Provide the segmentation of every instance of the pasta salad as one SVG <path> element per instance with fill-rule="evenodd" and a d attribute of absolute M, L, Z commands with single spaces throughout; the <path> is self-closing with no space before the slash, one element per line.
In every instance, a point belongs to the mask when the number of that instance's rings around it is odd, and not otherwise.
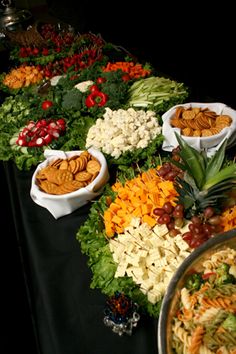
<path fill-rule="evenodd" d="M 236 354 L 236 250 L 231 248 L 226 249 L 215 252 L 211 257 L 203 262 L 203 270 L 192 274 L 187 277 L 184 287 L 180 291 L 180 298 L 177 306 L 177 310 L 173 319 L 171 327 L 172 335 L 172 348 L 174 353 L 199 354 Z"/>

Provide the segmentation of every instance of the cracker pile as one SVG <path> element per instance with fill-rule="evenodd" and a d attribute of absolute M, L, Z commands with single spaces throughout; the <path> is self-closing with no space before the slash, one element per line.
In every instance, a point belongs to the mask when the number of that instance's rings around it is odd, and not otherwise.
<path fill-rule="evenodd" d="M 218 115 L 213 111 L 212 111 L 207 108 L 202 109 L 198 107 L 192 108 L 177 107 L 175 114 L 170 120 L 171 127 L 175 127 L 180 128 L 182 135 L 192 137 L 190 136 L 203 137 L 208 137 L 219 133 L 224 128 L 230 126 L 232 122 L 232 118 L 228 115 Z"/>
<path fill-rule="evenodd" d="M 58 195 L 69 193 L 77 190 L 86 186 L 92 182 L 96 178 L 100 171 L 101 167 L 100 162 L 93 156 L 87 151 L 83 151 L 80 155 L 76 155 L 67 159 L 62 159 L 58 158 L 52 162 L 44 168 L 39 171 L 36 176 L 36 182 L 39 188 L 44 192 L 49 194 Z"/>

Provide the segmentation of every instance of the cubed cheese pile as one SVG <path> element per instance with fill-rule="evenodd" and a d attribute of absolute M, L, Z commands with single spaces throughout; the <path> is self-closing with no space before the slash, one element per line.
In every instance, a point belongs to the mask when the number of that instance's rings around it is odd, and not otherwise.
<path fill-rule="evenodd" d="M 158 122 L 155 112 L 151 111 L 137 110 L 130 108 L 126 110 L 122 109 L 114 110 L 114 111 L 107 107 L 103 117 L 97 119 L 95 124 L 89 130 L 87 135 L 86 144 L 86 148 L 92 147 L 102 151 L 107 154 L 109 154 L 115 158 L 119 158 L 121 154 L 125 153 L 127 151 L 132 151 L 139 148 L 145 148 L 155 137 L 161 133 L 161 127 Z"/>
<path fill-rule="evenodd" d="M 149 301 L 154 304 L 162 298 L 170 281 L 171 278 L 181 263 L 191 252 L 191 250 L 186 242 L 182 238 L 181 233 L 175 237 L 169 236 L 168 228 L 164 225 L 156 225 L 153 229 L 145 223 L 141 223 L 139 218 L 133 218 L 129 227 L 126 228 L 124 233 L 109 241 L 110 248 L 114 261 L 118 264 L 115 277 L 122 277 L 126 275 L 132 278 L 135 283 L 139 285 L 142 292 L 147 295 Z M 184 233 L 188 226 L 186 225 L 180 232 Z"/>

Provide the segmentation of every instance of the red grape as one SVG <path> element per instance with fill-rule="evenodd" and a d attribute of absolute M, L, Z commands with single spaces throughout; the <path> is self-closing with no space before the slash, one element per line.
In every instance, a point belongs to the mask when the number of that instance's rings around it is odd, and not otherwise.
<path fill-rule="evenodd" d="M 174 221 L 170 221 L 167 225 L 168 229 L 171 230 L 175 228 L 175 222 Z"/>
<path fill-rule="evenodd" d="M 165 213 L 161 216 L 165 224 L 166 224 L 170 223 L 171 219 L 170 215 L 166 213 Z"/>
<path fill-rule="evenodd" d="M 182 236 L 183 239 L 187 242 L 191 240 L 192 238 L 192 234 L 189 230 L 189 232 L 185 232 Z"/>
<path fill-rule="evenodd" d="M 213 216 L 208 219 L 208 223 L 211 225 L 219 225 L 221 223 L 221 219 L 220 215 L 216 215 L 214 216 Z"/>
<path fill-rule="evenodd" d="M 153 213 L 155 216 L 159 216 L 163 215 L 165 211 L 163 210 L 165 209 L 159 208 L 155 208 L 154 210 L 153 208 Z"/>
<path fill-rule="evenodd" d="M 206 223 L 204 224 L 203 225 L 203 230 L 204 234 L 208 236 L 212 234 L 212 228 L 210 224 Z"/>
<path fill-rule="evenodd" d="M 204 217 L 207 219 L 211 218 L 215 213 L 214 209 L 211 207 L 207 207 L 203 212 Z"/>
<path fill-rule="evenodd" d="M 184 212 L 184 205 L 180 204 L 178 204 L 176 205 L 174 210 L 176 211 L 180 211 Z"/>
<path fill-rule="evenodd" d="M 170 202 L 165 202 L 162 207 L 167 214 L 171 214 L 172 213 L 174 208 Z"/>
<path fill-rule="evenodd" d="M 176 208 L 173 212 L 173 217 L 176 218 L 183 218 L 184 216 L 184 212 L 180 210 L 176 210 Z"/>
<path fill-rule="evenodd" d="M 191 220 L 193 224 L 201 224 L 202 221 L 201 221 L 200 217 L 199 217 L 195 215 L 193 216 L 192 216 Z"/>
<path fill-rule="evenodd" d="M 193 230 L 191 231 L 193 234 L 197 234 L 198 235 L 202 233 L 203 231 L 202 225 L 200 224 L 193 224 Z"/>
<path fill-rule="evenodd" d="M 166 172 L 165 179 L 168 180 L 173 181 L 178 174 L 178 171 L 173 170 L 169 171 L 167 174 Z"/>

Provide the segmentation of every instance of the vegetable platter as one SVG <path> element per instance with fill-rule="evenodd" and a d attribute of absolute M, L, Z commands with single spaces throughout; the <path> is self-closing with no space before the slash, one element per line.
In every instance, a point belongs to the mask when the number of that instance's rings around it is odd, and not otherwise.
<path fill-rule="evenodd" d="M 0 160 L 13 161 L 19 170 L 35 169 L 44 159 L 44 150 L 72 151 L 93 148 L 100 150 L 106 158 L 110 176 L 101 196 L 93 201 L 87 219 L 77 232 L 76 237 L 83 253 L 87 255 L 92 274 L 91 288 L 98 288 L 109 297 L 120 291 L 128 296 L 145 312 L 154 317 L 158 317 L 162 299 L 170 279 L 183 260 L 198 246 L 217 234 L 235 227 L 236 219 L 235 197 L 236 165 L 233 160 L 226 157 L 226 143 L 222 144 L 214 156 L 209 157 L 203 152 L 196 151 L 179 136 L 178 140 L 179 146 L 169 152 L 163 152 L 162 115 L 173 106 L 184 104 L 189 96 L 189 90 L 184 84 L 162 76 L 148 63 L 142 63 L 125 49 L 106 42 L 101 37 L 90 33 L 74 37 L 69 47 L 61 45 L 59 49 L 51 44 L 52 35 L 50 26 L 45 29 L 49 47 L 26 50 L 19 46 L 14 48 L 11 57 L 14 61 L 14 69 L 1 75 L 1 88 L 7 95 L 0 107 Z M 34 82 L 32 72 L 26 77 L 23 69 L 29 66 L 43 77 Z"/>
<path fill-rule="evenodd" d="M 184 84 L 158 76 L 149 63 L 141 63 L 124 49 L 106 42 L 98 35 L 89 33 L 74 38 L 72 52 L 68 52 L 68 46 L 61 47 L 60 56 L 65 56 L 62 64 L 56 55 L 48 62 L 50 55 L 45 52 L 46 63 L 42 62 L 36 64 L 36 59 L 42 57 L 43 53 L 22 55 L 22 47 L 15 47 L 11 56 L 14 60 L 8 73 L 2 73 L 1 88 L 6 97 L 0 108 L 0 123 L 1 127 L 0 156 L 1 160 L 14 160 L 19 169 L 29 169 L 43 160 L 43 151 L 47 148 L 67 151 L 75 149 L 82 150 L 86 147 L 86 138 L 89 128 L 109 110 L 115 121 L 118 109 L 123 109 L 123 113 L 132 107 L 135 115 L 138 107 L 145 116 L 145 111 L 150 110 L 154 112 L 157 119 L 161 123 L 161 114 L 174 104 L 183 103 L 188 95 L 188 91 Z M 153 149 L 161 143 L 161 134 L 156 134 L 154 139 L 145 137 L 145 144 L 138 149 L 134 149 L 135 142 L 131 143 L 133 150 L 131 155 L 129 147 L 122 151 L 122 156 L 118 159 L 114 158 L 116 165 L 121 163 L 128 164 L 136 154 L 135 161 L 149 155 L 149 149 Z M 46 27 L 46 34 L 48 46 L 48 50 L 56 50 L 52 43 L 55 34 L 50 27 Z M 145 84 L 145 97 L 142 88 Z M 148 135 L 150 131 L 141 133 Z M 36 48 L 31 47 L 31 52 Z M 47 68 L 51 65 L 51 71 Z"/>

